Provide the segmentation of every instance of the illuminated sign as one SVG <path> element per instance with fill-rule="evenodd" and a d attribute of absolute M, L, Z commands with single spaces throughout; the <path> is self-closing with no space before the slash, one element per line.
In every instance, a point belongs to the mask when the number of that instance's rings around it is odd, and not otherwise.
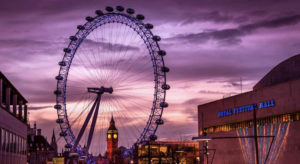
<path fill-rule="evenodd" d="M 259 109 L 261 109 L 275 106 L 275 101 L 273 100 L 270 100 L 266 101 L 260 102 L 257 104 L 252 104 L 239 107 L 237 107 L 230 109 L 225 110 L 218 113 L 218 117 L 231 116 L 229 115 L 237 114 L 245 112 L 254 110 Z"/>

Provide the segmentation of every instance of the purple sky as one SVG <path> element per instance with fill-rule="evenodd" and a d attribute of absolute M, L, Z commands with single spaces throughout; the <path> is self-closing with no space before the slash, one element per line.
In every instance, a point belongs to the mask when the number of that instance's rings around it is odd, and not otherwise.
<path fill-rule="evenodd" d="M 68 43 L 68 37 L 76 33 L 76 26 L 85 23 L 85 16 L 93 16 L 96 9 L 103 9 L 108 5 L 114 6 L 121 5 L 134 8 L 136 12 L 144 14 L 147 22 L 154 24 L 153 32 L 163 38 L 159 45 L 169 53 L 165 58 L 166 64 L 172 70 L 168 75 L 168 82 L 172 87 L 166 96 L 170 106 L 164 113 L 166 124 L 158 130 L 159 139 L 168 139 L 172 140 L 189 139 L 197 134 L 197 105 L 241 92 L 240 78 L 243 82 L 243 92 L 251 90 L 255 83 L 265 75 L 272 68 L 284 60 L 300 52 L 300 3 L 295 0 L 268 0 L 260 1 L 254 0 L 250 1 L 230 0 L 203 1 L 197 0 L 161 0 L 157 1 L 127 0 L 88 0 L 84 1 L 72 0 L 34 0 L 18 1 L 0 0 L 0 70 L 4 73 L 29 101 L 31 122 L 36 120 L 45 134 L 49 136 L 53 128 L 58 129 L 55 122 L 56 112 L 52 108 L 56 99 L 52 94 L 56 84 L 54 78 L 58 72 L 57 62 L 61 60 L 63 54 L 62 50 Z"/>

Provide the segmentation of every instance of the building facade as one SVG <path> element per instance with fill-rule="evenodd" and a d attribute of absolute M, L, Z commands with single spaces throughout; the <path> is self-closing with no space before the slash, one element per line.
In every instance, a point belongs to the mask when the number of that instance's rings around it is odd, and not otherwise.
<path fill-rule="evenodd" d="M 208 147 L 212 149 L 216 149 L 214 163 L 226 163 L 230 164 L 253 163 L 273 163 L 286 163 L 293 164 L 300 163 L 300 142 L 299 138 L 300 134 L 300 61 L 300 55 L 297 55 L 282 62 L 274 68 L 254 86 L 252 91 L 204 104 L 198 106 L 199 134 L 200 137 L 205 134 L 212 139 L 208 141 Z M 253 127 L 256 123 L 256 128 Z"/>
<path fill-rule="evenodd" d="M 27 101 L 20 93 L 4 75 L 0 71 L 0 132 L 0 163 L 7 164 L 26 164 L 26 140 L 27 132 Z"/>

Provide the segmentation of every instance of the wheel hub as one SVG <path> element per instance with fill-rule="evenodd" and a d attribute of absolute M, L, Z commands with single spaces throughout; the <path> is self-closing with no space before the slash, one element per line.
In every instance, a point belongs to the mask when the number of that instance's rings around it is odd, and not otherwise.
<path fill-rule="evenodd" d="M 106 88 L 102 86 L 99 88 L 87 88 L 89 93 L 103 94 L 105 92 L 112 94 L 113 92 L 113 88 L 112 87 L 108 88 Z"/>

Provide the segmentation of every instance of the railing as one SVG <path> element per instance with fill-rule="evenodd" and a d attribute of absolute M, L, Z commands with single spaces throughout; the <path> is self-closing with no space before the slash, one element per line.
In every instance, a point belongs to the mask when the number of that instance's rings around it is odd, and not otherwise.
<path fill-rule="evenodd" d="M 13 85 L 0 71 L 0 107 L 2 108 L 23 122 L 27 123 L 28 116 L 27 113 L 27 101 Z"/>

